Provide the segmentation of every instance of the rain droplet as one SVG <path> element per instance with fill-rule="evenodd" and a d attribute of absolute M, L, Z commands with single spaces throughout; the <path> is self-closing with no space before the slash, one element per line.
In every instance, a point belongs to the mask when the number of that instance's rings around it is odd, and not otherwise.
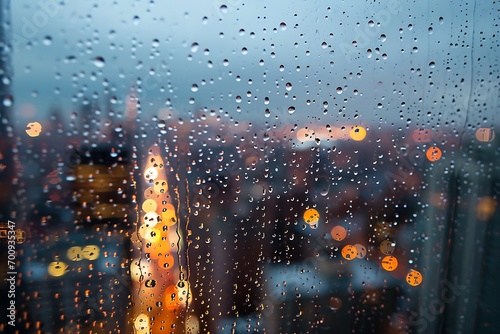
<path fill-rule="evenodd" d="M 138 16 L 134 16 L 133 19 L 133 23 L 134 25 L 138 25 L 140 22 L 140 17 Z"/>
<path fill-rule="evenodd" d="M 95 59 L 94 57 L 93 63 L 96 67 L 100 68 L 104 67 L 105 63 L 105 61 L 103 57 L 96 57 Z"/>
<path fill-rule="evenodd" d="M 292 89 L 292 84 L 289 82 L 287 82 L 286 85 L 286 89 L 287 91 L 291 91 Z"/>
<path fill-rule="evenodd" d="M 12 96 L 6 95 L 8 96 L 5 96 L 3 100 L 3 104 L 5 107 L 9 107 L 13 105 L 13 101 Z"/>
<path fill-rule="evenodd" d="M 52 43 L 52 37 L 50 36 L 46 36 L 43 41 L 43 44 L 47 46 L 51 45 Z"/>
<path fill-rule="evenodd" d="M 198 51 L 199 45 L 198 43 L 194 42 L 193 44 L 192 42 L 191 48 L 191 52 L 196 53 Z"/>
<path fill-rule="evenodd" d="M 280 28 L 282 31 L 286 30 L 287 27 L 285 22 L 281 22 L 280 24 Z"/>
<path fill-rule="evenodd" d="M 336 297 L 331 297 L 329 301 L 330 310 L 331 308 L 334 311 L 336 311 L 341 308 L 342 304 L 342 300 L 340 298 Z"/>
<path fill-rule="evenodd" d="M 288 112 L 290 115 L 294 113 L 295 111 L 295 107 L 294 106 L 290 106 L 288 109 Z"/>
<path fill-rule="evenodd" d="M 193 92 L 197 92 L 198 90 L 199 89 L 197 84 L 193 84 L 191 87 L 191 91 Z"/>
<path fill-rule="evenodd" d="M 336 90 L 337 94 L 342 94 L 343 90 L 342 87 L 337 87 Z"/>
<path fill-rule="evenodd" d="M 221 13 L 226 14 L 228 11 L 228 7 L 225 5 L 221 5 L 220 8 Z"/>

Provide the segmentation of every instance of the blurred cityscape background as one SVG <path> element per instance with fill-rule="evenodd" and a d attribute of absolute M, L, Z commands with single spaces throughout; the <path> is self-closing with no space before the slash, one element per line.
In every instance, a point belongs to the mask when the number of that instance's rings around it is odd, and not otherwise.
<path fill-rule="evenodd" d="M 499 140 L 495 134 L 499 102 L 498 3 L 456 1 L 452 4 L 426 2 L 421 6 L 396 1 L 366 5 L 364 1 L 331 4 L 319 0 L 314 6 L 300 1 L 251 4 L 235 1 L 174 5 L 142 0 L 120 3 L 0 0 L 2 29 L 0 131 L 0 249 L 8 255 L 8 221 L 16 222 L 16 326 L 10 326 L 6 316 L 0 320 L 0 332 L 29 333 L 498 333 L 500 235 L 497 203 L 500 190 Z M 0 310 L 8 308 L 7 256 L 1 263 Z"/>

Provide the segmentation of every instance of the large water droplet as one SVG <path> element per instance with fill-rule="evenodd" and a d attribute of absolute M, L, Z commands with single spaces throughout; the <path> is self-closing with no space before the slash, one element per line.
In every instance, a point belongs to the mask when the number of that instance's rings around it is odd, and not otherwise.
<path fill-rule="evenodd" d="M 96 67 L 100 68 L 104 67 L 105 63 L 105 59 L 102 57 L 96 57 L 95 59 L 94 57 L 93 63 Z"/>
<path fill-rule="evenodd" d="M 294 113 L 295 111 L 295 107 L 294 106 L 290 106 L 288 109 L 288 112 L 290 115 Z"/>
<path fill-rule="evenodd" d="M 43 44 L 47 46 L 51 45 L 52 43 L 52 37 L 50 36 L 46 36 L 43 40 Z"/>

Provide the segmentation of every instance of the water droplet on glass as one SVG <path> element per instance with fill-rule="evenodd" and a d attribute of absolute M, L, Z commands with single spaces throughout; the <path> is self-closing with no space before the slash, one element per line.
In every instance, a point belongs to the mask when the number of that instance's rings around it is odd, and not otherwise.
<path fill-rule="evenodd" d="M 50 36 L 46 36 L 43 40 L 43 44 L 47 46 L 51 45 L 52 43 L 52 37 Z"/>
<path fill-rule="evenodd" d="M 5 96 L 3 100 L 3 104 L 5 107 L 9 107 L 13 105 L 13 101 L 12 96 Z"/>
<path fill-rule="evenodd" d="M 337 87 L 336 90 L 337 94 L 342 94 L 343 90 L 342 87 Z"/>
<path fill-rule="evenodd" d="M 198 85 L 197 84 L 193 84 L 191 87 L 191 91 L 193 92 L 197 92 L 198 90 Z"/>
<path fill-rule="evenodd" d="M 287 82 L 286 85 L 286 89 L 287 91 L 291 91 L 292 89 L 292 84 L 289 82 Z"/>
<path fill-rule="evenodd" d="M 331 297 L 329 301 L 330 310 L 331 308 L 334 311 L 336 311 L 341 308 L 342 304 L 342 300 L 340 298 L 336 297 Z"/>
<path fill-rule="evenodd" d="M 152 46 L 156 48 L 160 45 L 160 43 L 158 39 L 154 39 L 152 42 Z"/>
<path fill-rule="evenodd" d="M 286 30 L 287 27 L 285 22 L 281 22 L 280 24 L 280 28 L 282 31 Z"/>
<path fill-rule="evenodd" d="M 294 113 L 295 111 L 295 107 L 294 106 L 290 106 L 288 109 L 288 112 L 290 115 Z"/>
<path fill-rule="evenodd" d="M 191 52 L 196 53 L 198 51 L 199 45 L 198 43 L 194 42 L 193 44 L 192 42 L 191 48 Z"/>
<path fill-rule="evenodd" d="M 138 16 L 134 16 L 133 19 L 133 23 L 134 25 L 138 25 L 140 22 L 140 17 Z"/>
<path fill-rule="evenodd" d="M 228 11 L 228 7 L 225 5 L 221 5 L 220 8 L 221 13 L 226 14 Z"/>
<path fill-rule="evenodd" d="M 94 57 L 93 63 L 96 67 L 100 68 L 104 67 L 105 63 L 105 61 L 103 57 L 96 57 L 95 59 Z"/>

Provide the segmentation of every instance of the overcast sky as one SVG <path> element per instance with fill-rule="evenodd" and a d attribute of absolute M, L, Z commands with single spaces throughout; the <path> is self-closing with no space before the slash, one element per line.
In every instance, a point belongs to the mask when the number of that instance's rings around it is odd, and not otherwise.
<path fill-rule="evenodd" d="M 36 109 L 35 117 L 44 117 L 50 106 L 59 105 L 68 111 L 86 100 L 102 103 L 116 96 L 116 108 L 120 110 L 129 87 L 144 87 L 140 95 L 143 112 L 147 117 L 170 105 L 184 116 L 203 107 L 227 112 L 228 117 L 275 122 L 340 122 L 381 125 L 404 124 L 409 120 L 414 126 L 443 125 L 448 122 L 457 126 L 473 121 L 474 106 L 469 104 L 470 95 L 489 105 L 484 112 L 492 123 L 498 100 L 498 65 L 498 26 L 494 27 L 499 5 L 492 9 L 488 1 L 479 1 L 475 4 L 464 1 L 418 2 L 390 0 L 386 1 L 238 1 L 74 1 L 38 0 L 12 0 L 14 92 L 16 109 L 32 103 Z"/>

